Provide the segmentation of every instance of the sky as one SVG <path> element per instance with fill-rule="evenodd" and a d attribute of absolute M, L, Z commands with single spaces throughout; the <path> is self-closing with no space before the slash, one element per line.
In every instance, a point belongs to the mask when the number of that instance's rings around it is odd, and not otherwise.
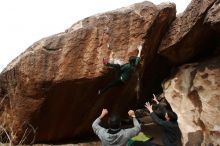
<path fill-rule="evenodd" d="M 135 3 L 141 2 L 144 0 L 1 0 L 0 3 L 0 68 L 0 72 L 15 58 L 24 51 L 35 42 L 45 37 L 64 31 L 77 21 L 95 14 L 101 13 L 119 8 L 128 6 Z M 177 13 L 183 12 L 191 0 L 170 0 L 168 1 L 176 3 Z M 168 2 L 165 0 L 148 0 L 155 4 L 159 4 L 163 2 Z"/>

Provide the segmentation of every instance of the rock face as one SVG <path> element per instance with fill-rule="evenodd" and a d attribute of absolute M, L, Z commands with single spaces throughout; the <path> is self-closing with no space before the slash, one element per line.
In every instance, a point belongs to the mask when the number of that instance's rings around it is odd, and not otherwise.
<path fill-rule="evenodd" d="M 173 110 L 179 115 L 179 125 L 182 132 L 184 145 L 190 146 L 199 145 L 220 145 L 220 119 L 219 114 L 220 106 L 219 102 L 220 98 L 220 57 L 218 57 L 207 61 L 184 65 L 180 67 L 175 75 L 170 79 L 163 84 L 164 91 L 164 95 L 172 106 Z"/>
<path fill-rule="evenodd" d="M 220 0 L 193 0 L 184 12 L 176 17 L 175 4 L 170 3 L 157 5 L 147 2 L 139 3 L 123 8 L 89 17 L 76 23 L 64 32 L 42 39 L 35 43 L 8 65 L 0 75 L 0 120 L 1 124 L 0 129 L 1 133 L 7 133 L 11 140 L 15 143 L 24 142 L 28 143 L 35 142 L 52 142 L 67 140 L 81 141 L 92 136 L 91 124 L 98 115 L 102 108 L 125 115 L 129 109 L 136 108 L 139 102 L 143 107 L 143 101 L 154 93 L 162 92 L 160 85 L 162 80 L 166 79 L 162 86 L 164 94 L 172 107 L 179 117 L 179 123 L 183 136 L 183 144 L 188 146 L 197 145 L 220 145 L 220 123 L 219 114 L 220 108 L 219 104 L 220 94 L 220 32 L 219 15 Z M 114 52 L 116 58 L 126 62 L 130 56 L 138 54 L 136 49 L 138 45 L 143 45 L 142 60 L 136 74 L 124 85 L 113 88 L 99 97 L 97 91 L 114 79 L 114 71 L 106 69 L 102 63 L 102 59 L 110 57 L 110 52 Z M 0 135 L 3 139 L 7 135 Z M 178 69 L 174 73 L 176 66 Z"/>
<path fill-rule="evenodd" d="M 156 6 L 149 2 L 145 2 L 102 14 L 95 15 L 78 22 L 64 32 L 45 38 L 35 43 L 8 65 L 0 75 L 0 96 L 1 102 L 0 121 L 3 127 L 9 134 L 14 143 L 19 143 L 25 137 L 26 142 L 30 143 L 33 138 L 37 142 L 51 142 L 69 139 L 81 139 L 92 134 L 91 123 L 96 118 L 103 107 L 107 108 L 111 111 L 116 111 L 120 113 L 126 113 L 128 109 L 135 107 L 137 91 L 134 90 L 137 84 L 137 77 L 132 78 L 126 85 L 113 89 L 102 96 L 97 96 L 97 91 L 113 79 L 111 71 L 106 70 L 102 63 L 102 59 L 108 57 L 111 51 L 115 52 L 115 57 L 122 59 L 125 63 L 131 55 L 136 55 L 137 52 L 136 47 L 143 43 L 142 63 L 139 72 L 139 79 L 143 78 L 145 72 L 156 56 L 158 45 L 168 26 L 175 17 L 175 5 L 170 3 Z"/>
<path fill-rule="evenodd" d="M 219 7 L 219 0 L 193 0 L 184 12 L 178 16 L 172 23 L 167 32 L 163 38 L 158 50 L 158 53 L 167 58 L 173 66 L 181 65 L 175 73 L 172 73 L 172 77 L 163 84 L 163 91 L 165 96 L 172 107 L 179 117 L 178 121 L 183 135 L 183 144 L 188 146 L 195 145 L 220 145 L 220 133 L 219 124 L 220 126 L 219 111 L 219 105 L 218 101 L 220 98 L 220 64 L 219 60 L 220 52 L 220 46 L 219 41 L 220 37 L 219 26 L 219 17 L 218 13 Z M 191 62 L 196 62 L 198 63 L 184 64 Z"/>
<path fill-rule="evenodd" d="M 220 1 L 218 0 L 217 0 L 209 10 L 207 14 L 206 15 L 205 20 L 204 22 L 209 25 L 211 25 L 212 29 L 215 29 L 213 30 L 218 31 L 219 34 L 220 32 Z"/>
<path fill-rule="evenodd" d="M 213 4 L 216 0 L 192 0 L 192 1 L 185 11 L 181 14 L 173 21 L 163 39 L 160 45 L 158 52 L 162 55 L 168 58 L 173 64 L 177 64 L 178 65 L 185 62 L 190 61 L 197 56 L 201 56 L 203 54 L 201 53 L 206 54 L 207 52 L 211 52 L 210 47 L 213 43 L 214 45 L 215 37 L 214 33 L 211 29 L 209 25 L 204 24 L 204 19 L 208 10 Z"/>

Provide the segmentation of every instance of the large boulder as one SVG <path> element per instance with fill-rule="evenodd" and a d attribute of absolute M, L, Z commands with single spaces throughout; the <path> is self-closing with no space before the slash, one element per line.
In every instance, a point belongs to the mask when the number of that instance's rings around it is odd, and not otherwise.
<path fill-rule="evenodd" d="M 98 90 L 112 80 L 112 73 L 105 68 L 102 63 L 103 57 L 108 58 L 112 50 L 115 54 L 115 57 L 127 62 L 129 56 L 137 54 L 136 47 L 143 43 L 142 63 L 139 69 L 139 78 L 142 79 L 144 72 L 157 54 L 158 45 L 168 26 L 175 17 L 175 4 L 170 3 L 162 4 L 157 6 L 149 2 L 143 2 L 102 14 L 98 14 L 84 19 L 76 23 L 64 32 L 45 38 L 36 42 L 7 66 L 0 75 L 0 96 L 1 102 L 0 109 L 0 120 L 2 127 L 8 134 L 14 143 L 25 142 L 29 142 L 33 139 L 37 142 L 51 142 L 69 139 L 81 140 L 92 134 L 91 125 L 92 121 L 96 118 L 103 107 L 107 108 L 111 111 L 116 111 L 120 113 L 126 113 L 128 109 L 134 108 L 137 94 L 136 85 L 140 84 L 135 76 L 127 84 L 112 89 L 108 92 L 100 96 L 97 95 Z M 158 75 L 154 74 L 155 78 Z"/>
<path fill-rule="evenodd" d="M 214 41 L 218 41 L 219 36 L 217 39 L 214 33 L 210 26 L 205 23 L 204 22 L 207 12 L 212 6 L 216 0 L 192 0 L 191 2 L 183 13 L 178 15 L 176 19 L 173 21 L 168 30 L 164 36 L 158 50 L 158 53 L 164 56 L 170 60 L 174 65 L 179 65 L 183 63 L 189 62 L 191 61 L 198 56 L 202 56 L 204 53 L 206 56 L 209 52 L 211 54 L 214 48 L 215 47 L 212 47 L 214 43 Z"/>
<path fill-rule="evenodd" d="M 220 107 L 219 101 L 220 97 L 220 57 L 216 58 L 207 60 L 206 61 L 189 64 L 186 64 L 178 68 L 175 74 L 168 80 L 163 84 L 164 94 L 166 98 L 172 107 L 174 111 L 178 114 L 179 118 L 178 122 L 182 133 L 183 139 L 183 144 L 187 146 L 202 145 L 206 146 L 211 145 L 220 145 L 220 119 L 219 115 Z"/>
<path fill-rule="evenodd" d="M 192 1 L 183 13 L 178 15 L 176 19 L 172 22 L 167 32 L 164 36 L 158 50 L 158 53 L 168 59 L 172 65 L 177 67 L 178 69 L 171 70 L 172 74 L 172 77 L 163 83 L 163 93 L 173 109 L 179 115 L 179 120 L 178 120 L 183 137 L 183 145 L 191 146 L 192 145 L 219 145 L 220 130 L 219 128 L 220 124 L 219 113 L 220 110 L 218 101 L 220 98 L 220 56 L 220 45 L 219 41 L 220 37 L 219 16 L 219 0 L 192 0 Z"/>

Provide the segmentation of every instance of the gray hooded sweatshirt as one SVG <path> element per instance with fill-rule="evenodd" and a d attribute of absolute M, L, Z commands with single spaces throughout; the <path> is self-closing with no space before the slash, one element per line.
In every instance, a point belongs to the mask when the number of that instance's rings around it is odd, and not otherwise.
<path fill-rule="evenodd" d="M 94 133 L 98 136 L 101 141 L 103 146 L 127 146 L 127 144 L 128 140 L 136 135 L 140 132 L 141 128 L 140 124 L 139 123 L 136 118 L 133 118 L 133 122 L 134 126 L 133 128 L 123 129 L 122 129 L 118 132 L 114 134 L 112 134 L 108 133 L 108 129 L 106 129 L 100 126 L 101 119 L 99 118 L 98 118 L 93 122 L 92 126 Z"/>

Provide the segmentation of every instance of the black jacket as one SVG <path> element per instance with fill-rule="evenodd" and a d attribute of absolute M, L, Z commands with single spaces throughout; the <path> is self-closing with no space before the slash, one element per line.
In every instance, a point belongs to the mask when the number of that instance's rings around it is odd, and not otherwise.
<path fill-rule="evenodd" d="M 180 133 L 177 121 L 167 121 L 161 120 L 153 111 L 150 115 L 154 122 L 157 124 L 161 125 L 163 128 L 163 136 L 162 140 L 164 145 L 167 146 L 176 146 L 178 145 L 178 141 L 180 136 Z"/>

